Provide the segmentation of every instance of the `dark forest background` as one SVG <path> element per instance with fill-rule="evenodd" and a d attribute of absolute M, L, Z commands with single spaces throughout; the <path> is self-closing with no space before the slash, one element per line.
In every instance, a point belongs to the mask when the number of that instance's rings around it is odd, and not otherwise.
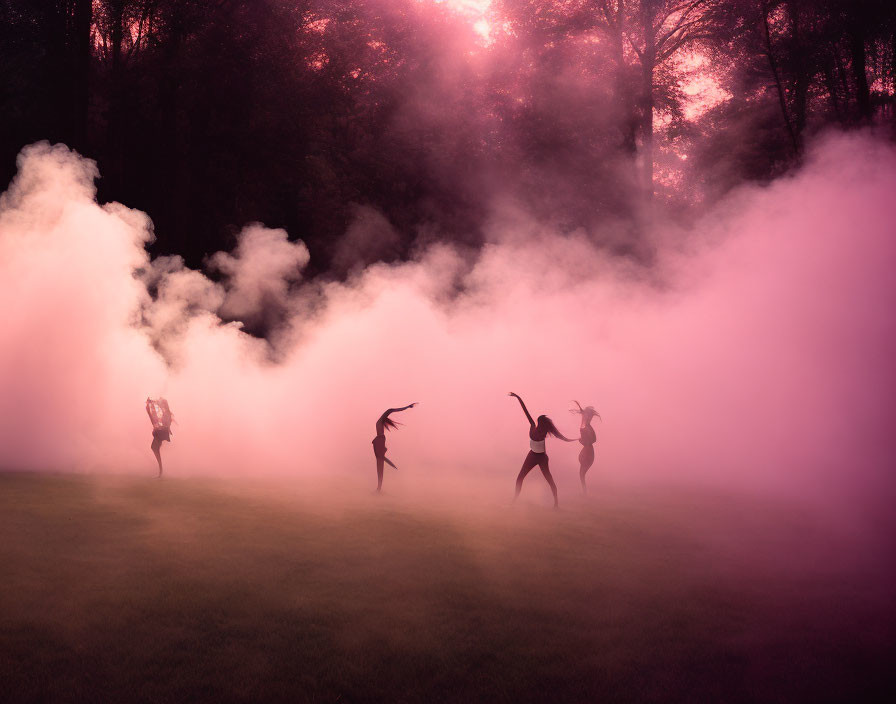
<path fill-rule="evenodd" d="M 744 180 L 765 181 L 799 162 L 807 138 L 828 126 L 867 126 L 893 135 L 896 62 L 896 4 L 888 0 L 571 0 L 567 2 L 496 0 L 490 8 L 488 42 L 447 5 L 422 0 L 0 0 L 0 183 L 15 174 L 15 156 L 22 146 L 41 139 L 63 142 L 99 163 L 101 201 L 116 200 L 149 213 L 156 228 L 155 254 L 181 253 L 195 267 L 211 252 L 231 247 L 240 228 L 253 220 L 284 229 L 311 249 L 313 272 L 345 273 L 351 262 L 405 257 L 420 243 L 439 238 L 476 245 L 497 202 L 523 203 L 529 213 L 563 231 L 583 229 L 599 239 L 607 221 L 626 234 L 604 244 L 622 253 L 637 253 L 638 227 L 645 211 L 685 219 Z M 709 106 L 697 111 L 683 87 L 701 62 L 717 82 Z M 347 258 L 343 235 L 353 227 L 367 228 L 369 244 Z"/>

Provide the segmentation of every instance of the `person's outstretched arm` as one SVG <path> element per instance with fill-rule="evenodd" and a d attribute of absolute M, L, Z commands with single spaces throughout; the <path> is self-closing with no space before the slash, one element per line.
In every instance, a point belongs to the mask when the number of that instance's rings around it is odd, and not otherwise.
<path fill-rule="evenodd" d="M 392 408 L 388 409 L 381 415 L 381 421 L 388 417 L 391 413 L 404 411 L 414 407 L 417 403 L 417 401 L 406 406 L 398 408 Z"/>
<path fill-rule="evenodd" d="M 527 419 L 531 426 L 535 427 L 535 423 L 527 409 L 523 401 L 520 396 L 513 392 L 511 392 L 507 395 L 517 398 Z"/>
<path fill-rule="evenodd" d="M 389 408 L 383 413 L 377 421 L 376 426 L 377 434 L 382 434 L 384 431 L 384 423 L 391 413 L 404 411 L 414 407 L 417 403 L 417 401 L 406 406 L 398 408 Z"/>

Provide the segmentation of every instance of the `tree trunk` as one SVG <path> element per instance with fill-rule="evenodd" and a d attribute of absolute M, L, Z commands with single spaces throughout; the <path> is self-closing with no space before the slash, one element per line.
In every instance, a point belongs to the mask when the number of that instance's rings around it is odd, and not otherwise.
<path fill-rule="evenodd" d="M 768 8 L 767 4 L 763 2 L 762 12 L 764 27 L 764 33 L 766 48 L 766 53 L 776 86 L 779 103 L 790 140 L 795 154 L 799 154 L 799 145 L 790 116 L 786 101 L 784 90 L 772 48 L 768 14 Z"/>
<path fill-rule="evenodd" d="M 653 115 L 655 103 L 653 82 L 654 64 L 654 58 L 653 51 L 646 51 L 643 59 L 644 64 L 642 68 L 643 74 L 643 99 L 642 132 L 643 186 L 646 200 L 650 201 L 654 195 L 654 122 Z"/>
<path fill-rule="evenodd" d="M 867 122 L 871 120 L 872 114 L 869 88 L 866 71 L 866 58 L 864 32 L 859 24 L 855 23 L 849 37 L 850 46 L 851 62 L 855 86 L 856 102 L 860 121 Z"/>
<path fill-rule="evenodd" d="M 837 88 L 834 76 L 834 70 L 829 59 L 826 59 L 822 66 L 822 72 L 825 86 L 827 90 L 831 106 L 833 110 L 834 116 L 838 123 L 842 123 L 843 119 L 840 107 L 840 102 L 837 93 Z"/>
<path fill-rule="evenodd" d="M 806 53 L 803 38 L 801 9 L 798 2 L 790 0 L 788 7 L 791 17 L 791 39 L 790 43 L 791 61 L 794 73 L 793 126 L 793 130 L 798 153 L 802 148 L 802 137 L 807 121 L 807 110 L 808 90 L 810 78 L 807 71 L 805 57 Z"/>
<path fill-rule="evenodd" d="M 837 69 L 837 74 L 842 88 L 844 101 L 848 103 L 849 99 L 850 91 L 848 78 L 839 47 L 834 47 L 834 55 L 835 65 Z"/>
<path fill-rule="evenodd" d="M 891 117 L 896 118 L 896 91 L 896 30 L 895 28 L 891 36 L 891 65 L 890 69 L 891 77 L 891 86 L 892 90 L 890 102 Z"/>
<path fill-rule="evenodd" d="M 52 141 L 61 141 L 80 151 L 86 151 L 89 98 L 88 80 L 91 55 L 91 43 L 92 0 L 56 0 L 52 2 L 34 3 L 41 11 L 34 17 L 45 32 L 43 40 L 47 73 L 42 86 L 46 92 L 46 104 L 48 108 L 48 118 L 44 131 L 46 137 Z"/>
<path fill-rule="evenodd" d="M 178 224 L 184 222 L 189 212 L 188 204 L 189 200 L 188 187 L 185 177 L 185 148 L 180 126 L 181 94 L 180 78 L 182 70 L 181 55 L 184 32 L 180 16 L 175 8 L 168 17 L 169 30 L 164 42 L 162 70 L 157 77 L 160 102 L 160 145 L 162 169 L 169 175 L 159 187 L 162 201 L 165 205 L 163 209 L 169 219 L 159 221 L 163 250 L 171 246 L 168 242 L 172 232 L 177 231 Z"/>
<path fill-rule="evenodd" d="M 645 199 L 648 203 L 652 201 L 654 194 L 654 122 L 653 115 L 655 103 L 654 84 L 653 80 L 657 54 L 657 29 L 655 25 L 658 6 L 655 2 L 640 1 L 640 22 L 644 40 L 644 49 L 640 56 L 642 75 L 642 112 L 641 117 L 643 190 Z"/>
<path fill-rule="evenodd" d="M 614 51 L 616 64 L 615 71 L 615 92 L 623 113 L 623 125 L 622 146 L 624 151 L 633 157 L 637 151 L 637 139 L 638 121 L 635 101 L 632 94 L 632 88 L 629 83 L 622 44 L 622 37 L 618 36 L 618 42 L 614 42 Z"/>
<path fill-rule="evenodd" d="M 122 59 L 122 48 L 124 28 L 124 10 L 125 0 L 113 0 L 108 4 L 111 21 L 111 56 L 109 106 L 107 118 L 107 135 L 109 152 L 106 164 L 111 167 L 106 178 L 113 187 L 113 197 L 121 198 L 120 189 L 123 182 L 123 153 L 125 149 L 123 144 L 124 126 L 124 83 Z"/>
<path fill-rule="evenodd" d="M 90 72 L 91 54 L 92 0 L 75 0 L 70 11 L 70 34 L 71 70 L 70 101 L 71 147 L 83 152 L 88 151 L 88 121 L 90 90 L 89 76 Z"/>

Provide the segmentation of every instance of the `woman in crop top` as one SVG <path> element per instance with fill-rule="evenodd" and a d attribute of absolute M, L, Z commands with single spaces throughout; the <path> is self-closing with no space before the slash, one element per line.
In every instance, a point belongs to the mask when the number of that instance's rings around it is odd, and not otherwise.
<path fill-rule="evenodd" d="M 403 411 L 414 407 L 417 403 L 413 403 L 404 407 L 387 409 L 379 418 L 376 423 L 376 436 L 372 441 L 374 453 L 376 458 L 377 475 L 378 481 L 377 488 L 377 492 L 381 491 L 383 476 L 384 464 L 388 464 L 397 470 L 397 466 L 386 457 L 386 446 L 384 430 L 391 430 L 397 427 L 398 423 L 389 418 L 390 413 Z"/>
<path fill-rule="evenodd" d="M 575 442 L 563 436 L 548 417 L 544 415 L 538 416 L 537 422 L 533 420 L 521 398 L 515 392 L 510 392 L 509 396 L 517 398 L 527 419 L 530 423 L 529 436 L 530 450 L 524 461 L 516 481 L 514 500 L 519 496 L 524 478 L 536 465 L 540 468 L 551 489 L 554 500 L 554 508 L 558 508 L 558 497 L 556 485 L 550 472 L 548 458 L 545 448 L 545 440 L 548 434 L 567 442 Z"/>
<path fill-rule="evenodd" d="M 596 441 L 596 434 L 591 424 L 592 418 L 597 417 L 600 421 L 600 416 L 592 406 L 582 407 L 578 401 L 573 401 L 578 408 L 570 410 L 570 412 L 581 416 L 580 435 L 579 441 L 583 446 L 578 458 L 579 459 L 580 469 L 579 473 L 583 494 L 587 493 L 585 479 L 585 475 L 594 462 L 594 445 Z"/>

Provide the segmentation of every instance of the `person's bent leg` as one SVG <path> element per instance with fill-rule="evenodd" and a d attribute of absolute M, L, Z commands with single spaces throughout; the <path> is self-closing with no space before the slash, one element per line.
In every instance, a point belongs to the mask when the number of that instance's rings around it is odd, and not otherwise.
<path fill-rule="evenodd" d="M 592 449 L 589 453 L 589 448 L 587 447 L 582 450 L 579 456 L 580 466 L 580 470 L 579 474 L 582 487 L 583 494 L 587 494 L 587 491 L 585 479 L 586 474 L 592 465 L 594 460 L 594 454 Z"/>
<path fill-rule="evenodd" d="M 386 457 L 384 457 L 384 462 L 388 464 L 390 466 L 395 469 L 398 469 L 396 465 L 390 460 Z"/>
<path fill-rule="evenodd" d="M 159 470 L 158 477 L 161 478 L 163 471 L 161 456 L 160 454 L 161 442 L 162 441 L 157 438 L 153 440 L 151 445 L 151 449 L 154 455 L 157 460 Z"/>
<path fill-rule="evenodd" d="M 580 470 L 579 474 L 583 495 L 587 495 L 587 490 L 585 476 L 593 461 L 593 457 L 588 457 L 589 456 L 580 457 Z"/>
<path fill-rule="evenodd" d="M 514 501 L 517 499 L 521 491 L 522 484 L 525 477 L 537 463 L 537 457 L 534 456 L 534 453 L 530 452 L 525 459 L 517 478 L 515 488 Z"/>
<path fill-rule="evenodd" d="M 558 491 L 549 469 L 548 459 L 546 457 L 538 463 L 543 474 L 549 485 L 553 495 L 554 501 L 554 507 L 558 508 Z"/>

